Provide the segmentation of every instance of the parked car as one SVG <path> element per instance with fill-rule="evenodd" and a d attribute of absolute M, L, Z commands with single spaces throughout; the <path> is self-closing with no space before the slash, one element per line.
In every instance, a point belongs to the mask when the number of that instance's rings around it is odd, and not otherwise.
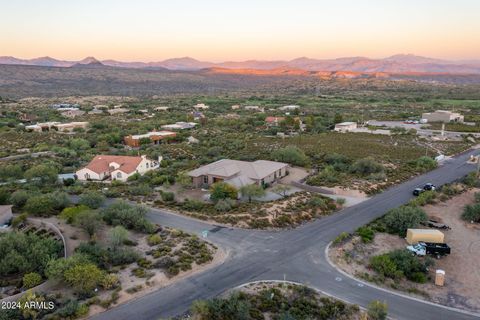
<path fill-rule="evenodd" d="M 422 193 L 426 191 L 425 190 L 421 188 L 416 188 L 413 190 L 413 194 L 414 196 L 418 196 Z"/>
<path fill-rule="evenodd" d="M 451 249 L 447 244 L 441 243 L 430 243 L 420 242 L 414 245 L 410 245 L 406 247 L 407 249 L 408 250 L 418 256 L 425 256 L 426 254 L 433 255 L 439 258 L 442 256 L 450 254 L 451 250 Z"/>
<path fill-rule="evenodd" d="M 436 190 L 436 186 L 435 185 L 431 183 L 428 183 L 424 185 L 423 189 L 427 191 L 434 191 Z"/>

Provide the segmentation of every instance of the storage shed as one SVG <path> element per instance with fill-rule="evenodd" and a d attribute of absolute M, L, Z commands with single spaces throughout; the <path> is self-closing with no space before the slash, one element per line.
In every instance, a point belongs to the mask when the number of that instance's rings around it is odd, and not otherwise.
<path fill-rule="evenodd" d="M 407 234 L 406 241 L 410 244 L 415 244 L 419 242 L 442 243 L 444 243 L 444 235 L 441 231 L 437 230 L 427 229 L 407 229 Z"/>

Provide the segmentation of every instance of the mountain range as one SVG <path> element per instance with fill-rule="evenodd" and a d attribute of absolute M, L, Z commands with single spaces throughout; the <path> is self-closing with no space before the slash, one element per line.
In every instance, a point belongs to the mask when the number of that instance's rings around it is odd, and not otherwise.
<path fill-rule="evenodd" d="M 411 54 L 399 54 L 382 59 L 374 59 L 363 57 L 352 57 L 332 59 L 315 59 L 304 57 L 291 60 L 276 60 L 272 61 L 262 60 L 232 61 L 217 63 L 201 61 L 188 57 L 176 58 L 155 62 L 125 62 L 114 60 L 98 60 L 93 57 L 88 57 L 79 61 L 58 60 L 50 57 L 42 57 L 31 59 L 21 59 L 9 56 L 0 56 L 0 64 L 17 65 L 29 65 L 49 67 L 97 68 L 106 67 L 144 69 L 162 69 L 186 71 L 194 71 L 204 69 L 210 69 L 220 72 L 226 72 L 230 69 L 232 73 L 240 73 L 240 71 L 265 70 L 288 71 L 297 70 L 320 72 L 348 72 L 401 74 L 412 73 L 428 74 L 432 73 L 439 74 L 480 74 L 480 60 L 451 61 L 418 56 Z"/>

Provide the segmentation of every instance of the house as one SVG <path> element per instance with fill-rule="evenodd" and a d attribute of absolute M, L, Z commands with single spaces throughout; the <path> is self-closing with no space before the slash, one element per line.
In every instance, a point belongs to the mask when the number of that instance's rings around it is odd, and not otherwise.
<path fill-rule="evenodd" d="M 422 123 L 431 122 L 442 122 L 446 123 L 451 122 L 458 122 L 463 123 L 464 121 L 464 116 L 459 113 L 450 112 L 450 111 L 441 110 L 437 110 L 437 111 L 429 113 L 423 113 L 422 116 Z"/>
<path fill-rule="evenodd" d="M 76 110 L 77 110 L 81 107 L 80 106 L 79 104 L 61 103 L 59 104 L 52 104 L 50 107 L 59 111 Z"/>
<path fill-rule="evenodd" d="M 154 111 L 168 111 L 169 109 L 169 107 L 165 106 L 158 106 L 160 107 L 156 107 L 155 106 Z"/>
<path fill-rule="evenodd" d="M 104 155 L 96 155 L 87 166 L 75 172 L 77 177 L 81 181 L 97 180 L 95 181 L 112 180 L 127 181 L 128 178 L 136 173 L 142 175 L 149 171 L 159 168 L 162 159 L 160 156 L 157 161 L 148 159 L 146 156 L 126 156 Z"/>
<path fill-rule="evenodd" d="M 235 160 L 223 159 L 201 167 L 191 171 L 188 174 L 192 179 L 193 184 L 195 188 L 207 187 L 216 182 L 225 182 L 239 188 L 245 185 L 256 184 L 260 186 L 274 183 L 283 177 L 287 175 L 289 165 L 285 163 L 263 160 L 259 160 L 251 162 Z"/>
<path fill-rule="evenodd" d="M 85 111 L 80 110 L 76 109 L 78 110 L 70 110 L 62 112 L 61 115 L 68 118 L 74 118 L 78 116 L 84 115 L 85 113 Z"/>
<path fill-rule="evenodd" d="M 280 117 L 268 116 L 267 118 L 266 116 L 265 122 L 267 126 L 279 126 L 282 121 L 285 121 L 285 117 Z"/>
<path fill-rule="evenodd" d="M 107 110 L 107 112 L 111 115 L 113 115 L 127 113 L 130 111 L 128 109 L 117 106 L 112 109 Z"/>
<path fill-rule="evenodd" d="M 2 226 L 7 224 L 11 221 L 13 217 L 12 212 L 12 206 L 10 205 L 0 205 L 0 226 Z"/>
<path fill-rule="evenodd" d="M 209 106 L 202 103 L 201 104 L 197 104 L 192 107 L 196 110 L 204 110 L 209 109 Z"/>
<path fill-rule="evenodd" d="M 341 132 L 349 132 L 354 130 L 357 129 L 357 123 L 355 122 L 344 122 L 340 123 L 337 123 L 335 126 L 334 131 Z"/>
<path fill-rule="evenodd" d="M 161 126 L 162 129 L 171 130 L 179 130 L 190 129 L 194 128 L 197 124 L 193 122 L 177 122 L 174 124 L 170 124 Z"/>
<path fill-rule="evenodd" d="M 236 110 L 240 109 L 240 105 L 232 105 L 231 108 L 232 110 Z"/>
<path fill-rule="evenodd" d="M 205 116 L 202 112 L 196 111 L 189 113 L 189 117 L 190 115 L 192 120 L 193 119 L 195 121 L 201 120 L 205 118 Z"/>
<path fill-rule="evenodd" d="M 297 105 L 286 105 L 288 106 L 283 106 L 279 108 L 279 110 L 284 111 L 292 111 L 297 110 L 301 107 Z"/>
<path fill-rule="evenodd" d="M 89 124 L 88 122 L 72 122 L 68 123 L 62 123 L 54 125 L 53 128 L 58 130 L 60 132 L 72 132 L 76 129 L 83 129 L 83 130 L 87 129 L 87 128 Z"/>
<path fill-rule="evenodd" d="M 103 114 L 104 112 L 105 111 L 98 108 L 94 107 L 95 108 L 88 112 L 89 115 L 94 115 Z"/>
<path fill-rule="evenodd" d="M 17 116 L 18 120 L 25 123 L 30 123 L 36 120 L 37 120 L 38 117 L 32 114 L 22 113 Z"/>
<path fill-rule="evenodd" d="M 255 106 L 245 106 L 244 109 L 250 111 L 264 112 L 264 108 L 263 107 Z"/>
<path fill-rule="evenodd" d="M 45 131 L 49 131 L 55 126 L 61 123 L 59 122 L 45 122 L 43 123 L 39 123 L 32 125 L 25 126 L 25 130 L 28 131 L 41 132 Z"/>
<path fill-rule="evenodd" d="M 124 137 L 124 140 L 125 144 L 131 147 L 139 147 L 144 139 L 150 140 L 151 143 L 156 144 L 160 144 L 163 139 L 168 138 L 172 138 L 176 137 L 177 133 L 170 131 L 152 131 L 145 134 L 133 135 L 131 135 Z"/>

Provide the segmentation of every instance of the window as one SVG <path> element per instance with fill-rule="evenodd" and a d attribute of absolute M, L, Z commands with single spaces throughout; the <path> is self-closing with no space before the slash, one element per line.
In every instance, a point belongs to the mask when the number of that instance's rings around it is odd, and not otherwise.
<path fill-rule="evenodd" d="M 122 176 L 121 172 L 117 172 L 117 175 L 116 173 L 117 178 L 122 178 Z"/>
<path fill-rule="evenodd" d="M 281 171 L 281 169 L 279 169 L 278 174 L 280 178 L 282 176 Z"/>
<path fill-rule="evenodd" d="M 208 176 L 203 176 L 203 182 L 206 184 L 208 184 Z"/>
<path fill-rule="evenodd" d="M 147 161 L 146 166 L 146 168 L 149 168 L 149 163 Z"/>

